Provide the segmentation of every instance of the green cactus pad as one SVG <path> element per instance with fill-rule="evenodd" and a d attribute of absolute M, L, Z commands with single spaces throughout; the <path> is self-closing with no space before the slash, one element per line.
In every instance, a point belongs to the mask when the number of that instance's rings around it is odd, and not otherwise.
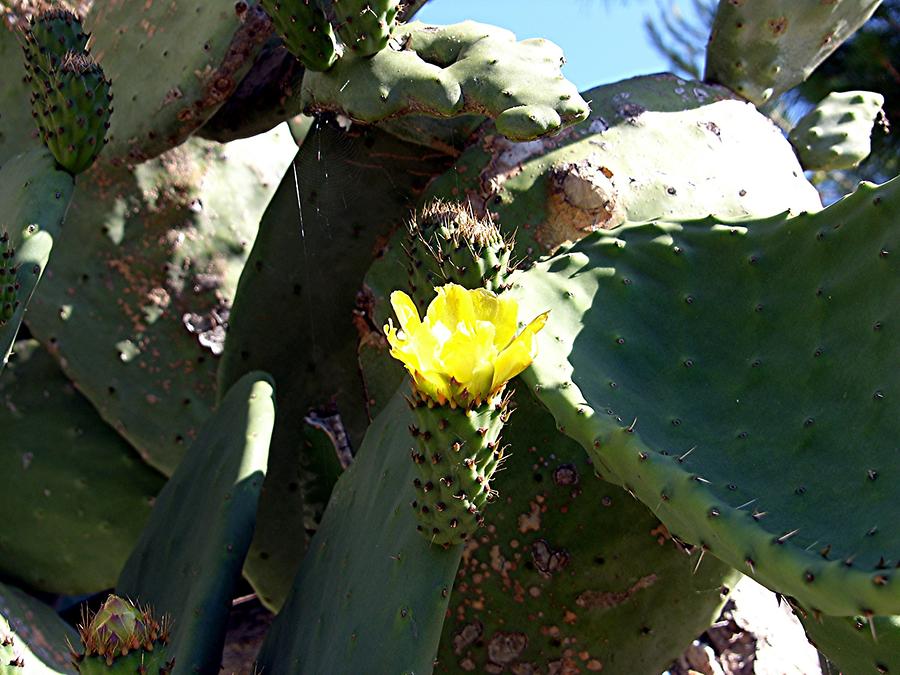
<path fill-rule="evenodd" d="M 92 53 L 115 85 L 116 108 L 104 161 L 137 163 L 179 145 L 210 118 L 235 89 L 271 33 L 271 25 L 267 16 L 254 0 L 180 0 L 176 2 L 136 2 L 116 0 L 95 0 L 83 22 L 93 36 Z"/>
<path fill-rule="evenodd" d="M 724 222 L 712 218 L 680 224 L 656 223 L 626 226 L 590 237 L 514 279 L 513 293 L 524 308 L 553 310 L 547 328 L 538 336 L 538 357 L 525 377 L 565 432 L 581 442 L 604 477 L 627 488 L 652 509 L 677 537 L 700 546 L 775 590 L 827 615 L 890 614 L 900 612 L 900 581 L 893 566 L 900 557 L 900 524 L 894 496 L 900 470 L 893 444 L 900 430 L 898 370 L 890 366 L 900 358 L 895 309 L 900 303 L 900 226 L 900 179 L 877 188 L 864 183 L 855 194 L 817 214 Z"/>
<path fill-rule="evenodd" d="M 29 328 L 50 350 L 65 371 L 106 420 L 130 442 L 151 466 L 170 476 L 215 404 L 217 353 L 221 352 L 227 313 L 260 218 L 292 153 L 290 140 L 283 129 L 261 137 L 223 146 L 196 140 L 131 170 L 100 162 L 79 178 L 79 186 L 53 257 L 52 267 L 27 315 Z"/>
<path fill-rule="evenodd" d="M 0 583 L 0 675 L 57 675 L 78 672 L 71 663 L 68 644 L 77 644 L 78 633 L 67 624 L 48 606 L 13 587 Z"/>
<path fill-rule="evenodd" d="M 862 91 L 853 91 L 841 93 L 832 93 L 824 99 L 811 111 L 801 118 L 788 136 L 796 150 L 805 169 L 810 170 L 828 170 L 852 168 L 861 163 L 871 152 L 871 133 L 876 120 L 882 112 L 884 97 L 877 93 Z"/>
<path fill-rule="evenodd" d="M 417 531 L 408 488 L 417 473 L 409 458 L 410 439 L 408 427 L 415 420 L 405 401 L 404 391 L 398 391 L 369 429 L 355 461 L 338 482 L 321 525 L 303 562 L 288 600 L 269 631 L 259 657 L 259 670 L 268 673 L 430 673 L 462 547 L 447 550 L 428 544 Z"/>
<path fill-rule="evenodd" d="M 503 435 L 511 450 L 496 480 L 501 495 L 489 508 L 486 527 L 467 543 L 451 598 L 435 669 L 436 673 L 545 672 L 601 672 L 605 675 L 630 675 L 662 672 L 717 618 L 720 607 L 740 575 L 712 556 L 695 550 L 690 554 L 672 542 L 664 526 L 644 507 L 621 489 L 597 478 L 587 456 L 576 443 L 557 432 L 554 420 L 524 387 L 519 388 Z"/>
<path fill-rule="evenodd" d="M 88 613 L 79 628 L 82 650 L 73 654 L 73 659 L 80 675 L 108 675 L 134 673 L 153 675 L 171 675 L 175 662 L 168 657 L 168 647 L 170 628 L 168 617 L 158 616 L 149 608 L 138 607 L 130 601 L 110 594 L 103 605 L 92 614 Z"/>
<path fill-rule="evenodd" d="M 470 289 L 481 287 L 496 293 L 504 291 L 506 278 L 511 271 L 510 260 L 513 244 L 501 235 L 499 227 L 490 220 L 477 218 L 469 207 L 438 201 L 428 204 L 410 224 L 404 250 L 407 255 L 408 287 L 422 316 L 435 295 L 434 288 L 449 283 L 456 283 Z"/>
<path fill-rule="evenodd" d="M 272 380 L 262 373 L 250 373 L 233 386 L 203 429 L 171 480 L 160 493 L 152 515 L 116 586 L 116 593 L 153 606 L 155 612 L 172 617 L 172 630 L 167 656 L 177 664 L 179 672 L 218 674 L 231 601 L 255 526 L 258 501 L 267 467 L 269 446 L 275 414 Z"/>
<path fill-rule="evenodd" d="M 337 32 L 346 47 L 353 53 L 362 56 L 372 56 L 386 48 L 401 5 L 401 0 L 326 0 L 331 11 Z"/>
<path fill-rule="evenodd" d="M 80 54 L 86 52 L 89 36 L 84 32 L 81 20 L 78 16 L 64 8 L 49 9 L 31 18 L 28 29 L 24 30 L 22 46 L 26 61 L 26 70 L 29 76 L 38 75 L 41 71 L 46 75 L 60 66 L 69 52 Z"/>
<path fill-rule="evenodd" d="M 820 63 L 866 22 L 882 0 L 790 0 L 720 0 L 707 51 L 705 79 L 725 85 L 752 102 L 759 105 L 803 82 Z"/>
<path fill-rule="evenodd" d="M 23 56 L 20 44 L 20 33 L 10 24 L 9 20 L 3 20 L 0 32 L 0 59 L 10 70 L 11 74 L 16 71 L 19 75 L 0 78 L 0 106 L 3 112 L 0 116 L 0 167 L 9 159 L 41 145 L 34 122 L 30 103 L 31 89 L 24 72 L 14 70 L 22 67 Z"/>
<path fill-rule="evenodd" d="M 0 234 L 4 241 L 0 247 L 3 255 L 3 286 L 4 308 L 0 310 L 0 373 L 5 366 L 27 307 L 48 262 L 54 239 L 58 234 L 74 189 L 72 177 L 58 168 L 50 152 L 44 146 L 35 148 L 4 163 L 0 173 Z M 8 273 L 15 270 L 14 280 Z"/>
<path fill-rule="evenodd" d="M 338 58 L 337 45 L 332 27 L 316 0 L 260 0 L 261 5 L 272 19 L 276 30 L 282 38 L 287 49 L 311 71 L 324 71 L 331 67 Z"/>
<path fill-rule="evenodd" d="M 65 170 L 74 175 L 82 172 L 91 166 L 104 147 L 112 110 L 111 82 L 105 78 L 102 68 L 86 54 L 70 52 L 64 56 L 60 65 L 47 74 L 43 95 L 33 95 L 32 104 L 38 124 L 39 134 L 58 162 Z"/>
<path fill-rule="evenodd" d="M 588 104 L 579 96 L 575 87 L 561 76 L 562 52 L 554 43 L 539 39 L 516 42 L 514 34 L 503 29 L 469 21 L 449 26 L 437 26 L 414 22 L 395 30 L 394 38 L 403 49 L 387 48 L 369 59 L 347 54 L 328 73 L 310 73 L 303 81 L 302 94 L 304 106 L 310 110 L 341 112 L 356 121 L 374 123 L 413 113 L 442 117 L 451 117 L 476 113 L 485 114 L 495 119 L 498 131 L 513 140 L 528 140 L 551 134 L 585 119 L 589 112 Z"/>
<path fill-rule="evenodd" d="M 0 495 L 0 508 L 6 523 L 0 535 L 0 572 L 33 588 L 52 593 L 76 594 L 97 592 L 113 586 L 150 513 L 155 498 L 165 480 L 142 462 L 133 451 L 100 417 L 64 376 L 48 354 L 33 341 L 19 341 L 8 369 L 0 377 L 0 425 L 4 441 L 4 452 L 0 454 L 0 472 L 6 479 Z"/>
<path fill-rule="evenodd" d="M 846 675 L 887 675 L 900 672 L 900 616 L 872 617 L 847 617 L 815 616 L 796 607 L 795 612 L 800 619 L 811 643 Z"/>
<path fill-rule="evenodd" d="M 359 331 L 371 332 L 363 311 L 365 293 L 358 298 L 362 277 L 393 228 L 401 229 L 428 180 L 446 170 L 449 160 L 432 155 L 423 158 L 421 148 L 376 130 L 355 128 L 345 133 L 332 123 L 318 120 L 298 153 L 294 169 L 288 170 L 260 225 L 256 244 L 241 277 L 220 370 L 220 386 L 223 390 L 250 369 L 269 371 L 278 384 L 279 416 L 274 435 L 270 470 L 260 508 L 259 524 L 245 572 L 264 603 L 273 608 L 281 607 L 325 503 L 311 499 L 309 485 L 322 479 L 305 465 L 305 419 L 313 408 L 335 418 L 347 432 L 351 446 L 357 448 L 368 423 L 356 360 Z"/>
<path fill-rule="evenodd" d="M 445 547 L 460 543 L 472 536 L 484 522 L 483 509 L 497 494 L 489 483 L 505 457 L 499 436 L 508 417 L 507 399 L 496 399 L 471 409 L 429 406 L 423 401 L 409 401 L 416 420 L 409 430 L 417 446 L 411 449 L 411 459 L 417 470 L 417 476 L 412 482 L 414 490 L 409 493 L 413 498 L 411 505 L 419 524 L 417 528 L 429 543 Z"/>

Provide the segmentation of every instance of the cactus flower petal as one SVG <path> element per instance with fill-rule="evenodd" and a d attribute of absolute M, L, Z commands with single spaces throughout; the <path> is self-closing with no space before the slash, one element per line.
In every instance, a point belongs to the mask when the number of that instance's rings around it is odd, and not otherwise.
<path fill-rule="evenodd" d="M 534 319 L 498 356 L 495 362 L 491 392 L 496 392 L 509 380 L 521 373 L 531 364 L 536 355 L 536 348 L 535 335 L 544 327 L 550 312 L 545 312 Z"/>

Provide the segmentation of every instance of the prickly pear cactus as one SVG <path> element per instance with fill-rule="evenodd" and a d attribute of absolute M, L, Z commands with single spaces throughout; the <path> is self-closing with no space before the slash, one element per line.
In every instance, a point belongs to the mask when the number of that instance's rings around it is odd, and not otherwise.
<path fill-rule="evenodd" d="M 137 454 L 109 427 L 62 373 L 45 350 L 32 341 L 18 341 L 10 366 L 0 376 L 0 427 L 3 431 L 3 451 L 0 455 L 0 472 L 6 479 L 0 495 L 0 507 L 6 523 L 0 536 L 0 572 L 4 577 L 18 579 L 28 587 L 51 593 L 77 594 L 98 592 L 112 587 L 150 515 L 156 497 L 165 479 L 141 461 Z"/>
<path fill-rule="evenodd" d="M 57 675 L 77 672 L 71 661 L 68 645 L 78 643 L 78 633 L 62 620 L 52 608 L 13 587 L 0 583 L 0 675 Z"/>
<path fill-rule="evenodd" d="M 156 675 L 170 675 L 173 671 L 175 661 L 168 657 L 168 646 L 170 634 L 169 617 L 156 615 L 150 607 L 143 608 L 115 595 L 110 595 L 98 611 L 88 615 L 79 627 L 79 633 L 82 649 L 73 653 L 73 659 L 79 673 L 83 675 L 95 675 L 119 673 L 146 673 Z"/>
<path fill-rule="evenodd" d="M 0 230 L 4 275 L 2 320 L 0 320 L 0 373 L 6 364 L 25 311 L 47 264 L 54 239 L 59 233 L 73 190 L 72 176 L 58 168 L 50 152 L 42 147 L 36 147 L 28 152 L 7 161 L 0 170 Z"/>
<path fill-rule="evenodd" d="M 275 417 L 274 392 L 271 380 L 263 373 L 249 373 L 231 388 L 192 446 L 181 465 L 160 494 L 152 516 L 115 586 L 117 593 L 150 605 L 172 619 L 171 639 L 166 653 L 181 672 L 218 674 L 227 625 L 228 612 L 253 533 L 258 502 L 268 462 L 269 444 Z"/>
<path fill-rule="evenodd" d="M 786 2 L 779 0 L 720 0 L 707 50 L 705 80 L 727 85 L 738 94 L 759 105 L 803 82 L 816 67 L 867 21 L 882 0 L 793 0 Z"/>
<path fill-rule="evenodd" d="M 31 18 L 29 26 L 22 34 L 22 47 L 25 57 L 26 78 L 34 85 L 38 85 L 34 78 L 47 77 L 50 73 L 60 67 L 69 53 L 80 54 L 86 52 L 90 35 L 84 32 L 81 20 L 75 13 L 63 8 L 54 8 L 41 13 Z"/>
<path fill-rule="evenodd" d="M 674 535 L 708 551 L 814 611 L 837 615 L 891 615 L 900 611 L 900 589 L 892 562 L 899 558 L 900 526 L 893 490 L 900 468 L 893 451 L 900 418 L 896 413 L 897 369 L 885 366 L 900 359 L 894 308 L 900 304 L 899 230 L 900 178 L 878 187 L 863 183 L 855 194 L 819 213 L 735 221 L 710 218 L 694 222 L 627 225 L 605 234 L 597 233 L 513 279 L 513 292 L 524 306 L 552 308 L 552 319 L 539 338 L 538 358 L 525 378 L 566 433 L 583 443 L 602 476 L 630 490 L 659 516 Z"/>
<path fill-rule="evenodd" d="M 561 76 L 562 52 L 556 45 L 541 38 L 517 42 L 511 31 L 468 21 L 450 26 L 436 26 L 415 22 L 399 27 L 393 34 L 400 48 L 387 47 L 372 57 L 344 56 L 326 73 L 309 73 L 303 82 L 302 93 L 304 105 L 309 111 L 342 113 L 358 122 L 375 123 L 414 113 L 440 117 L 452 117 L 474 113 L 487 115 L 496 120 L 497 130 L 514 141 L 529 140 L 557 132 L 586 118 L 590 110 L 574 86 Z"/>
<path fill-rule="evenodd" d="M 195 139 L 158 158 L 131 169 L 99 163 L 81 177 L 48 275 L 28 314 L 29 329 L 42 341 L 107 422 L 117 429 L 151 466 L 170 476 L 215 404 L 217 356 L 222 350 L 225 324 L 240 272 L 252 245 L 257 224 L 292 153 L 291 142 L 283 130 L 221 147 Z"/>
<path fill-rule="evenodd" d="M 10 159 L 42 144 L 38 138 L 30 104 L 31 88 L 24 76 L 0 77 L 0 103 L 4 112 L 0 117 L 0 166 Z M 23 54 L 20 44 L 21 32 L 7 20 L 0 21 L 0 56 L 4 64 L 8 64 L 11 71 L 16 71 L 23 59 Z"/>
<path fill-rule="evenodd" d="M 868 617 L 838 617 L 815 615 L 795 606 L 795 611 L 803 626 L 811 643 L 846 675 L 874 673 L 887 675 L 900 671 L 900 616 Z"/>
<path fill-rule="evenodd" d="M 871 153 L 871 134 L 877 119 L 882 113 L 884 97 L 876 92 L 852 91 L 841 93 L 832 93 L 824 99 L 811 111 L 801 118 L 789 134 L 789 138 L 806 170 L 831 170 L 852 168 L 861 163 Z"/>
<path fill-rule="evenodd" d="M 401 5 L 401 0 L 326 0 L 334 19 L 335 28 L 343 43 L 350 52 L 363 56 L 371 56 L 386 48 Z"/>
<path fill-rule="evenodd" d="M 325 14 L 316 0 L 261 0 L 260 3 L 271 18 L 278 33 L 282 38 L 289 51 L 300 60 L 307 69 L 315 71 L 323 71 L 329 69 L 338 58 L 337 45 L 333 29 Z"/>
<path fill-rule="evenodd" d="M 431 672 L 462 546 L 447 550 L 429 544 L 417 531 L 408 491 L 398 488 L 411 484 L 416 471 L 409 457 L 410 440 L 408 426 L 415 422 L 402 390 L 397 392 L 369 429 L 354 462 L 338 481 L 323 519 L 295 579 L 290 596 L 271 627 L 259 656 L 258 666 L 263 672 L 286 673 Z"/>

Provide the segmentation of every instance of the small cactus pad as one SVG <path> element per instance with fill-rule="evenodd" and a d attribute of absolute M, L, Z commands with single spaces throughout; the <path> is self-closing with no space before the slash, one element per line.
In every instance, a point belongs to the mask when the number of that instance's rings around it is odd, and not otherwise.
<path fill-rule="evenodd" d="M 334 19 L 337 32 L 346 47 L 353 53 L 362 56 L 371 56 L 386 48 L 401 5 L 401 0 L 326 0 Z"/>
<path fill-rule="evenodd" d="M 332 111 L 342 113 L 356 121 L 373 123 L 412 113 L 443 117 L 480 113 L 495 119 L 498 131 L 512 140 L 528 140 L 551 134 L 585 119 L 589 112 L 588 104 L 580 97 L 575 87 L 561 76 L 562 51 L 548 40 L 534 39 L 517 42 L 513 34 L 503 29 L 469 21 L 449 26 L 437 26 L 414 22 L 395 30 L 396 48 L 393 43 L 371 58 L 346 54 L 326 73 L 310 73 L 303 81 L 302 94 L 304 106 L 311 111 Z"/>
<path fill-rule="evenodd" d="M 853 168 L 862 162 L 871 152 L 871 135 L 873 127 L 882 110 L 885 98 L 880 94 L 863 91 L 830 94 L 800 120 L 790 133 L 789 138 L 806 170 L 829 170 Z"/>
<path fill-rule="evenodd" d="M 104 155 L 104 162 L 138 163 L 179 145 L 207 121 L 234 91 L 271 33 L 270 19 L 254 0 L 187 0 L 169 1 L 95 0 L 84 18 L 85 27 L 92 33 L 91 51 L 115 85 L 116 113 L 113 117 L 109 143 Z"/>
<path fill-rule="evenodd" d="M 483 508 L 497 496 L 489 482 L 505 457 L 500 442 L 500 435 L 508 414 L 508 399 L 495 398 L 494 402 L 486 402 L 476 408 L 451 408 L 447 406 L 430 407 L 422 401 L 409 401 L 417 421 L 408 429 L 416 442 L 411 451 L 411 459 L 417 469 L 417 476 L 412 480 L 413 489 L 411 506 L 419 523 L 416 529 L 431 543 L 447 547 L 465 541 L 484 523 Z"/>
<path fill-rule="evenodd" d="M 168 617 L 155 615 L 151 608 L 138 606 L 127 600 L 115 595 L 109 595 L 103 605 L 93 613 L 87 613 L 78 629 L 82 650 L 73 653 L 73 660 L 81 675 L 96 675 L 118 673 L 146 673 L 150 675 L 170 675 L 175 663 L 167 657 L 170 628 Z"/>
<path fill-rule="evenodd" d="M 47 264 L 54 239 L 58 234 L 74 188 L 72 176 L 60 170 L 49 151 L 40 145 L 5 162 L 0 170 L 0 248 L 2 275 L 0 318 L 0 373 L 6 364 L 25 311 Z"/>
<path fill-rule="evenodd" d="M 662 672 L 713 622 L 740 573 L 697 548 L 690 553 L 674 543 L 656 517 L 623 490 L 596 477 L 589 458 L 575 442 L 559 433 L 552 417 L 524 387 L 517 388 L 513 413 L 504 429 L 504 440 L 512 448 L 502 471 L 502 494 L 490 507 L 488 524 L 466 543 L 443 631 L 434 673 L 602 673 L 606 675 L 642 675 Z"/>
<path fill-rule="evenodd" d="M 264 673 L 431 673 L 462 546 L 447 550 L 428 544 L 416 531 L 416 521 L 410 505 L 409 486 L 417 472 L 409 457 L 410 440 L 408 426 L 416 421 L 405 401 L 406 388 L 397 392 L 370 427 L 354 462 L 337 483 L 320 526 L 302 563 L 289 597 L 269 631 L 257 662 Z"/>
<path fill-rule="evenodd" d="M 346 431 L 351 447 L 358 448 L 369 421 L 356 361 L 359 330 L 371 334 L 379 331 L 365 315 L 364 292 L 358 299 L 363 276 L 374 255 L 393 229 L 402 230 L 414 204 L 430 179 L 446 170 L 450 160 L 431 153 L 424 158 L 420 148 L 374 128 L 355 127 L 347 132 L 322 118 L 314 124 L 295 161 L 297 180 L 292 169 L 287 171 L 262 220 L 252 254 L 242 272 L 219 374 L 221 392 L 249 370 L 258 369 L 272 374 L 278 386 L 279 412 L 257 530 L 244 572 L 265 604 L 276 609 L 284 602 L 307 544 L 326 504 L 312 497 L 322 477 L 308 467 L 304 450 L 307 435 L 305 419 L 312 410 L 324 410 Z"/>
<path fill-rule="evenodd" d="M 106 143 L 106 133 L 110 126 L 112 94 L 110 81 L 105 78 L 102 68 L 86 53 L 70 52 L 63 57 L 61 64 L 46 75 L 46 84 L 41 86 L 43 93 L 33 93 L 32 105 L 40 136 L 61 166 L 73 175 L 83 172 L 94 162 Z M 42 80 L 42 75 L 35 75 L 35 80 Z"/>
<path fill-rule="evenodd" d="M 275 415 L 273 385 L 264 373 L 250 373 L 233 386 L 203 429 L 172 478 L 161 491 L 151 517 L 116 586 L 116 593 L 152 605 L 158 612 L 171 616 L 173 624 L 167 655 L 183 673 L 218 673 L 230 606 L 255 525 L 259 496 L 267 466 L 269 446 Z"/>
<path fill-rule="evenodd" d="M 307 69 L 315 71 L 324 71 L 331 67 L 338 58 L 337 45 L 332 27 L 316 0 L 260 0 L 261 5 L 272 19 L 276 30 L 283 40 L 289 51 L 300 60 Z"/>
<path fill-rule="evenodd" d="M 705 80 L 723 84 L 755 104 L 759 105 L 805 81 L 820 63 L 866 22 L 882 0 L 789 0 L 720 0 L 707 50 Z"/>
<path fill-rule="evenodd" d="M 408 257 L 408 287 L 422 315 L 434 296 L 434 288 L 449 283 L 456 283 L 468 289 L 483 288 L 499 294 L 505 289 L 505 279 L 511 271 L 510 259 L 513 243 L 504 239 L 498 226 L 489 219 L 475 217 L 471 207 L 449 202 L 438 201 L 429 203 L 410 224 L 404 249 Z"/>
<path fill-rule="evenodd" d="M 24 32 L 22 46 L 26 60 L 26 70 L 30 77 L 40 71 L 48 74 L 59 67 L 70 52 L 80 54 L 86 52 L 89 36 L 84 32 L 80 18 L 75 14 L 65 9 L 56 8 L 48 10 L 31 18 L 29 26 Z"/>
<path fill-rule="evenodd" d="M 0 675 L 53 675 L 70 674 L 78 672 L 70 660 L 69 645 L 78 643 L 78 633 L 60 618 L 52 608 L 16 588 L 0 583 Z"/>
<path fill-rule="evenodd" d="M 839 617 L 816 615 L 795 606 L 795 612 L 800 619 L 811 643 L 835 666 L 845 675 L 889 675 L 900 672 L 900 616 L 868 617 L 864 616 L 848 617 Z"/>
<path fill-rule="evenodd" d="M 675 536 L 707 550 L 766 585 L 814 610 L 836 615 L 900 613 L 900 515 L 895 493 L 900 474 L 895 441 L 900 435 L 897 307 L 900 303 L 900 178 L 878 187 L 863 183 L 855 194 L 818 213 L 727 222 L 712 218 L 678 224 L 660 222 L 625 226 L 592 236 L 514 278 L 511 291 L 523 307 L 553 310 L 549 323 L 538 336 L 538 357 L 524 377 L 566 432 L 584 445 L 602 476 L 627 488 L 652 509 Z"/>
<path fill-rule="evenodd" d="M 0 510 L 5 520 L 0 540 L 0 574 L 43 592 L 66 594 L 94 593 L 112 587 L 140 534 L 165 479 L 141 461 L 131 447 L 103 420 L 58 368 L 49 354 L 33 340 L 17 342 L 11 363 L 0 376 L 0 421 L 4 452 L 0 453 L 0 474 L 6 478 L 0 496 Z"/>
<path fill-rule="evenodd" d="M 291 143 L 284 129 L 224 146 L 193 139 L 162 156 L 133 168 L 115 167 L 100 161 L 77 179 L 79 184 L 54 251 L 51 274 L 46 276 L 27 313 L 28 327 L 59 361 L 63 369 L 104 418 L 131 443 L 149 465 L 170 476 L 215 404 L 217 354 L 221 352 L 230 304 L 260 218 L 292 154 Z"/>

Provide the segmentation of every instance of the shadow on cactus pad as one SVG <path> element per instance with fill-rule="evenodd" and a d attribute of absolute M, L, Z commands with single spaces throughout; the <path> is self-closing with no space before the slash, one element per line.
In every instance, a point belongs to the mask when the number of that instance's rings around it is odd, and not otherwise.
<path fill-rule="evenodd" d="M 900 613 L 900 515 L 895 493 L 900 474 L 895 442 L 900 434 L 900 343 L 897 318 L 900 291 L 900 179 L 878 188 L 864 183 L 855 194 L 817 214 L 726 222 L 709 219 L 680 224 L 656 223 L 629 225 L 593 236 L 515 278 L 514 294 L 533 311 L 553 308 L 547 329 L 539 336 L 539 357 L 525 377 L 554 415 L 560 427 L 586 446 L 603 477 L 626 487 L 653 510 L 677 537 L 704 548 L 771 588 L 823 613 L 841 615 Z"/>

